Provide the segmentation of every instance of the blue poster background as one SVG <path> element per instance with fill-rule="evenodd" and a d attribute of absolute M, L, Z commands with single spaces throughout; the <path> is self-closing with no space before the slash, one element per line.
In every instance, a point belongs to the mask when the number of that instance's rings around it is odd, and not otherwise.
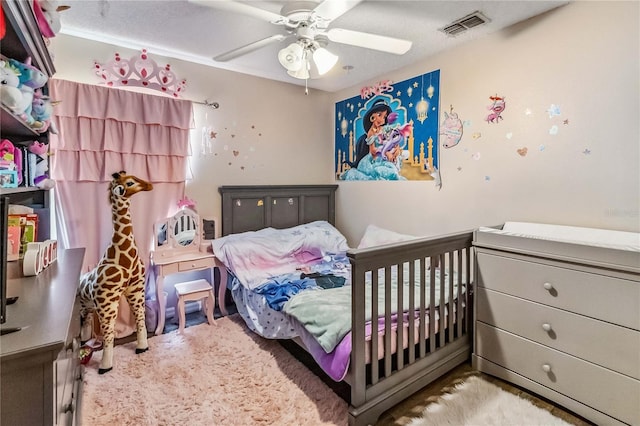
<path fill-rule="evenodd" d="M 335 103 L 335 175 L 337 180 L 432 180 L 439 167 L 438 144 L 440 89 L 440 69 L 399 82 L 383 81 L 371 87 L 362 87 L 360 95 Z M 399 144 L 402 149 L 402 156 L 393 162 L 382 155 L 370 156 L 356 167 L 358 141 L 366 132 L 365 126 L 367 115 L 374 105 L 388 104 L 387 111 L 394 121 L 384 126 L 389 134 L 392 128 L 405 130 L 403 139 Z"/>

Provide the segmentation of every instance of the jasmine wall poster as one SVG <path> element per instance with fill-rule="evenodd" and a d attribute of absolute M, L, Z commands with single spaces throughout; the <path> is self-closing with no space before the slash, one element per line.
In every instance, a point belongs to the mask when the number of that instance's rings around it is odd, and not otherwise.
<path fill-rule="evenodd" d="M 401 82 L 382 81 L 373 86 L 362 88 L 359 95 L 336 103 L 335 112 L 336 123 L 335 130 L 335 172 L 337 180 L 438 180 L 438 129 L 440 92 L 439 87 L 440 71 L 436 70 Z"/>

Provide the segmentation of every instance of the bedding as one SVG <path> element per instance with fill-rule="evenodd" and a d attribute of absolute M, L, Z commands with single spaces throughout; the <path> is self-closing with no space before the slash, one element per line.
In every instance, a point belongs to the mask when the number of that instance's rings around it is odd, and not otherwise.
<path fill-rule="evenodd" d="M 349 249 L 345 237 L 334 227 L 326 221 L 317 221 L 285 229 L 265 228 L 261 230 L 228 235 L 222 238 L 212 240 L 212 246 L 215 256 L 231 270 L 244 286 L 252 290 L 274 278 L 317 263 L 327 255 L 343 253 Z"/>
<path fill-rule="evenodd" d="M 257 334 L 263 337 L 271 339 L 289 339 L 297 337 L 298 333 L 294 327 L 292 319 L 287 315 L 282 312 L 271 309 L 263 296 L 243 286 L 237 278 L 235 278 L 230 271 L 229 276 L 231 293 L 236 305 L 238 312 L 250 329 Z"/>
<path fill-rule="evenodd" d="M 326 352 L 331 352 L 350 330 L 351 326 L 351 287 L 347 286 L 342 288 L 319 291 L 309 291 L 300 293 L 285 303 L 283 311 L 303 325 L 308 332 L 314 337 Z M 378 272 L 378 315 L 385 316 L 385 270 L 381 268 Z M 398 303 L 397 298 L 399 285 L 397 268 L 391 268 L 391 314 L 397 314 Z M 409 311 L 409 264 L 405 262 L 403 270 L 404 279 L 402 284 L 403 296 L 403 312 Z M 371 292 L 367 292 L 367 297 L 365 301 L 365 321 L 371 321 Z M 445 272 L 445 303 L 448 302 L 449 292 L 449 277 Z M 440 300 L 439 286 L 436 286 L 435 299 L 434 303 L 437 307 Z M 414 286 L 415 301 L 420 299 L 420 287 Z M 369 287 L 372 283 L 371 272 L 367 272 L 366 281 Z M 430 303 L 430 294 L 427 288 L 425 292 L 426 304 Z M 415 270 L 415 280 L 419 280 L 420 270 L 419 265 Z M 435 271 L 436 282 L 440 282 L 440 270 Z M 457 295 L 457 285 L 454 283 L 454 295 Z"/>
<path fill-rule="evenodd" d="M 351 348 L 352 303 L 350 281 L 350 265 L 345 255 L 346 241 L 337 230 L 327 223 L 321 221 L 284 230 L 267 229 L 228 236 L 214 241 L 214 252 L 230 269 L 232 294 L 240 314 L 251 329 L 266 338 L 291 338 L 300 337 L 309 352 L 328 375 L 337 381 L 342 380 L 347 373 Z M 396 265 L 389 269 L 391 299 L 385 302 L 385 268 L 377 270 L 378 293 L 377 310 L 379 319 L 371 319 L 371 291 L 367 292 L 365 313 L 367 341 L 371 340 L 373 323 L 378 323 L 378 340 L 384 336 L 386 304 L 391 305 L 391 329 L 408 328 L 409 321 L 410 267 L 409 262 L 403 262 L 403 282 L 399 283 L 399 269 Z M 360 245 L 384 244 L 418 238 L 369 226 Z M 458 296 L 457 277 L 450 278 L 448 273 L 444 273 L 444 293 L 441 299 L 440 286 L 436 286 L 434 305 L 449 302 L 449 295 Z M 401 286 L 403 298 L 402 315 L 399 315 L 397 297 Z M 414 305 L 413 312 L 415 329 L 420 326 L 419 311 Z M 420 261 L 415 261 L 415 283 L 420 282 Z M 413 290 L 416 301 L 420 300 L 420 287 L 415 284 Z M 427 283 L 425 292 L 426 305 L 429 305 L 430 291 Z M 441 282 L 440 269 L 436 268 L 434 275 L 436 282 Z M 373 281 L 371 270 L 365 276 L 369 287 Z M 427 259 L 425 274 L 429 281 L 431 273 Z M 405 334 L 402 348 L 408 347 L 408 338 Z M 429 314 L 421 324 L 428 328 Z M 437 325 L 440 308 L 434 314 Z M 454 289 L 448 288 L 451 281 Z M 260 253 L 258 259 L 251 259 Z M 392 346 L 396 349 L 395 339 Z"/>
<path fill-rule="evenodd" d="M 348 372 L 352 345 L 351 330 L 347 333 L 334 350 L 327 354 L 317 341 L 300 323 L 293 321 L 292 326 L 313 358 L 328 376 L 336 381 L 344 380 Z M 401 323 L 404 330 L 403 336 L 402 349 L 406 349 L 409 345 L 409 329 L 410 325 L 408 313 L 404 313 L 402 323 L 398 322 L 397 315 L 392 315 L 391 353 L 396 353 L 398 346 L 396 330 Z M 378 349 L 377 360 L 384 358 L 385 318 L 378 318 Z M 372 337 L 372 321 L 367 321 L 365 328 L 366 345 L 365 360 L 367 364 L 371 361 L 370 348 Z M 419 343 L 419 331 L 421 323 L 418 312 L 415 312 L 414 328 L 415 332 L 413 344 Z M 435 310 L 434 319 L 434 329 L 436 333 L 440 331 L 439 310 Z M 422 328 L 428 336 L 429 322 L 428 311 Z M 445 324 L 448 320 L 448 305 L 445 309 Z"/>
<path fill-rule="evenodd" d="M 299 337 L 309 352 L 324 371 L 333 379 L 337 381 L 343 380 L 348 370 L 351 347 L 351 286 L 334 289 L 316 289 L 299 293 L 286 302 L 282 311 L 277 311 L 270 307 L 264 296 L 245 287 L 234 276 L 232 287 L 232 292 L 238 311 L 252 331 L 266 338 L 289 339 Z M 380 270 L 378 276 L 379 287 L 378 298 L 378 318 L 379 340 L 384 336 L 385 307 L 384 294 L 384 271 Z M 408 282 L 409 266 L 405 264 L 404 273 L 402 326 L 406 331 L 409 326 L 409 286 Z M 394 331 L 398 328 L 397 299 L 397 271 L 392 268 L 391 326 Z M 372 322 L 370 316 L 371 297 L 369 292 L 367 303 L 366 339 L 370 342 L 372 334 Z M 445 304 L 449 303 L 449 277 L 445 272 Z M 419 311 L 414 306 L 414 326 L 417 330 L 419 326 Z M 434 305 L 438 308 L 440 301 L 440 293 L 436 286 Z M 453 297 L 458 295 L 457 277 L 454 277 Z M 408 334 L 404 333 L 403 349 L 408 346 Z M 430 295 L 427 287 L 425 298 L 427 306 L 430 301 Z M 440 309 L 436 309 L 435 316 L 437 330 Z M 378 358 L 382 357 L 384 344 L 380 343 Z M 427 309 L 427 315 L 423 325 L 427 330 L 429 318 Z M 419 288 L 415 287 L 414 292 L 417 301 L 419 297 Z M 440 281 L 440 271 L 436 270 L 436 281 Z M 371 275 L 369 272 L 367 282 L 371 283 Z M 396 351 L 396 341 L 391 343 Z M 395 339 L 395 333 L 391 333 L 392 339 Z M 463 285 L 461 293 L 466 291 Z M 445 305 L 445 314 L 449 311 Z"/>
<path fill-rule="evenodd" d="M 250 329 L 265 338 L 289 339 L 298 336 L 292 326 L 292 318 L 284 313 L 276 310 L 269 306 L 268 300 L 261 294 L 244 286 L 234 274 L 234 270 L 230 270 L 228 276 L 230 289 L 238 311 L 245 321 Z M 284 282 L 288 279 L 295 279 L 306 272 L 310 274 L 316 273 L 325 274 L 331 274 L 343 278 L 345 284 L 349 285 L 349 266 L 348 261 L 344 255 L 326 255 L 321 259 L 316 259 L 312 261 L 308 261 L 303 265 L 299 266 L 300 270 L 271 277 L 277 281 Z M 270 283 L 268 279 L 263 285 Z"/>

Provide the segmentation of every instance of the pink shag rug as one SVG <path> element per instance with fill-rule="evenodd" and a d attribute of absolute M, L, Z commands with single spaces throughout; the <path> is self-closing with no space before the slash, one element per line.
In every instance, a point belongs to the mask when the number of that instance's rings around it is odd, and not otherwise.
<path fill-rule="evenodd" d="M 96 352 L 86 367 L 82 398 L 81 415 L 82 425 L 175 425 L 179 424 L 242 425 L 346 425 L 348 420 L 347 404 L 318 378 L 275 341 L 261 338 L 248 330 L 241 318 L 237 314 L 215 320 L 215 325 L 202 324 L 185 328 L 183 335 L 175 331 L 148 339 L 150 350 L 136 356 L 134 342 L 114 347 L 114 370 L 98 376 L 98 368 L 103 352 Z"/>

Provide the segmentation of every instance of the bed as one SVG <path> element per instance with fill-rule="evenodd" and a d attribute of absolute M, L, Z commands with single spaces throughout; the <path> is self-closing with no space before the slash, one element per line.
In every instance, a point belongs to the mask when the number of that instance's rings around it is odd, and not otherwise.
<path fill-rule="evenodd" d="M 370 226 L 357 249 L 348 248 L 345 237 L 335 228 L 335 185 L 296 185 L 292 186 L 227 186 L 219 188 L 222 198 L 222 237 L 212 243 L 217 258 L 227 267 L 230 277 L 229 286 L 238 310 L 249 327 L 263 337 L 294 340 L 311 355 L 329 378 L 349 384 L 349 425 L 374 424 L 381 413 L 403 400 L 443 374 L 469 359 L 471 353 L 472 313 L 471 257 L 473 232 L 465 232 L 433 238 L 420 238 L 398 234 Z"/>
<path fill-rule="evenodd" d="M 472 359 L 474 368 L 514 383 L 555 402 L 597 424 L 640 424 L 640 303 L 640 233 L 536 223 L 508 222 L 503 225 L 491 228 L 480 228 L 475 232 L 474 243 L 476 250 L 475 341 Z"/>

